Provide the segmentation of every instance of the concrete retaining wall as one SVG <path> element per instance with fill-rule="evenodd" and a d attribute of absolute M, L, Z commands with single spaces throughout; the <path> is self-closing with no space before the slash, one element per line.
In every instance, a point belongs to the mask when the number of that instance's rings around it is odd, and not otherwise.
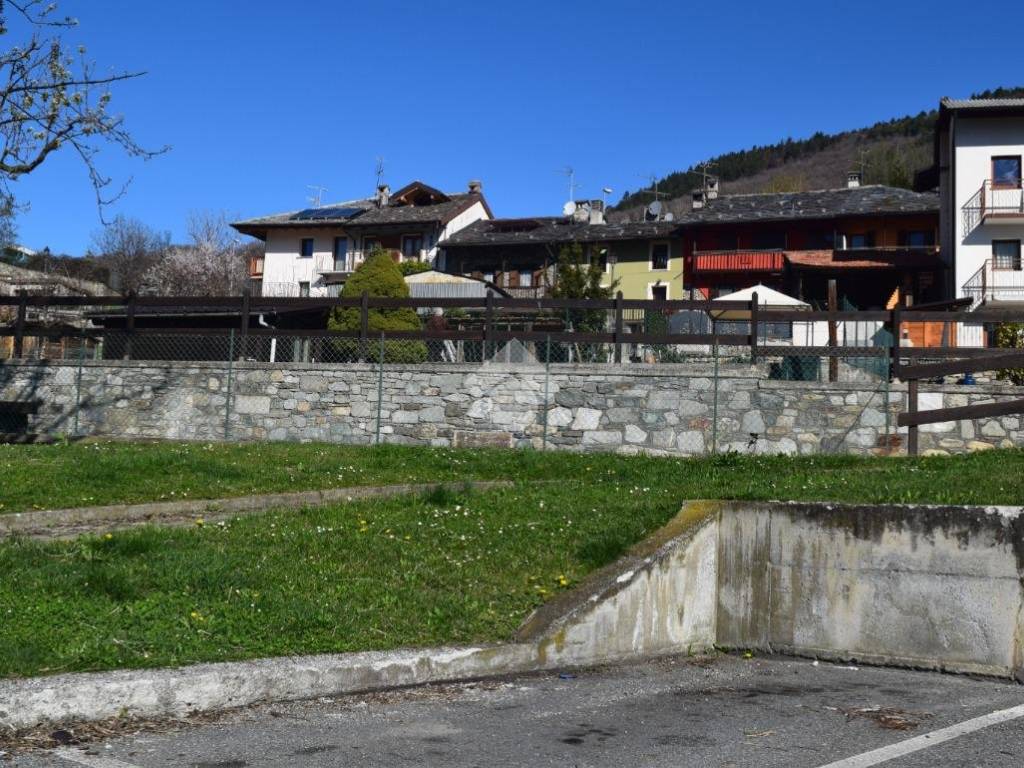
<path fill-rule="evenodd" d="M 715 439 L 719 450 L 795 453 L 841 452 L 861 454 L 901 451 L 903 430 L 896 430 L 896 414 L 904 408 L 905 388 L 876 382 L 839 384 L 768 381 L 764 367 L 724 364 L 717 380 L 708 364 L 641 366 L 553 366 L 547 379 L 543 367 L 490 364 L 483 366 L 385 366 L 382 382 L 375 366 L 236 364 L 230 384 L 224 363 L 111 362 L 84 364 L 80 374 L 75 364 L 7 362 L 0 364 L 0 400 L 41 398 L 45 405 L 30 427 L 38 433 L 102 436 L 200 440 L 291 440 L 369 443 L 377 436 L 378 384 L 382 387 L 380 430 L 384 442 L 441 446 L 542 447 L 546 428 L 548 446 L 561 449 L 697 455 L 709 452 Z M 1024 428 L 1018 415 L 949 423 L 921 427 L 921 451 L 947 453 L 1024 445 Z M 1024 389 L 998 385 L 960 386 L 931 385 L 921 394 L 920 409 L 950 407 L 1024 396 Z"/>
<path fill-rule="evenodd" d="M 731 502 L 722 505 L 718 515 L 718 589 L 716 636 L 719 646 L 760 648 L 784 653 L 1020 678 L 1024 675 L 1024 590 L 1024 509 L 985 508 L 820 505 Z"/>
<path fill-rule="evenodd" d="M 1024 679 L 1024 508 L 869 507 L 800 503 L 689 502 L 675 519 L 621 560 L 592 575 L 576 589 L 553 600 L 526 620 L 512 644 L 479 648 L 410 650 L 209 664 L 177 669 L 70 675 L 0 682 L 0 726 L 17 729 L 49 721 L 102 719 L 123 714 L 151 717 L 418 684 L 596 664 L 663 654 L 697 653 L 721 646 Z"/>

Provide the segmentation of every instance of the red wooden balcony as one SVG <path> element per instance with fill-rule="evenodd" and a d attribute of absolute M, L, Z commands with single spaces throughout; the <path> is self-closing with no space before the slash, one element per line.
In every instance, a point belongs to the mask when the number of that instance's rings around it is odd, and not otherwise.
<path fill-rule="evenodd" d="M 751 272 L 782 272 L 785 263 L 784 250 L 738 250 L 716 251 L 695 251 L 693 258 L 693 269 L 694 273 Z"/>

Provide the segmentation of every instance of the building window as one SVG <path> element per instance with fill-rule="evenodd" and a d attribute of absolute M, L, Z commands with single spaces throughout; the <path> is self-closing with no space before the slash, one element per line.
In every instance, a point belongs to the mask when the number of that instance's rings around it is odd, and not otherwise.
<path fill-rule="evenodd" d="M 528 270 L 519 270 L 519 287 L 532 287 L 533 283 L 533 273 Z"/>
<path fill-rule="evenodd" d="M 306 258 L 310 258 L 313 256 L 314 248 L 314 238 L 302 238 L 300 242 L 300 257 Z"/>
<path fill-rule="evenodd" d="M 423 246 L 423 239 L 422 235 L 406 235 L 402 237 L 402 254 L 405 259 L 414 260 L 419 260 Z"/>
<path fill-rule="evenodd" d="M 874 247 L 874 234 L 872 232 L 856 233 L 845 235 L 845 249 L 862 249 Z"/>
<path fill-rule="evenodd" d="M 650 251 L 650 270 L 667 270 L 669 267 L 669 243 L 665 242 L 657 242 L 651 244 Z"/>
<path fill-rule="evenodd" d="M 1019 188 L 1021 185 L 1021 156 L 996 156 L 992 158 L 992 180 L 993 186 L 1000 187 L 1012 187 Z"/>
<path fill-rule="evenodd" d="M 310 297 L 310 282 L 306 281 L 307 282 L 299 282 L 299 297 Z"/>
<path fill-rule="evenodd" d="M 657 284 L 649 286 L 649 288 L 652 299 L 658 301 L 665 301 L 668 297 L 668 286 L 664 284 Z"/>
<path fill-rule="evenodd" d="M 483 272 L 483 279 L 485 282 L 493 284 L 494 282 L 494 271 Z"/>
<path fill-rule="evenodd" d="M 995 240 L 992 242 L 993 264 L 994 269 L 1021 271 L 1022 268 L 1021 255 L 1021 240 Z"/>
<path fill-rule="evenodd" d="M 379 239 L 375 238 L 363 238 L 363 244 L 364 258 L 369 256 L 374 250 L 381 247 Z"/>
<path fill-rule="evenodd" d="M 339 272 L 348 270 L 348 258 L 347 253 L 348 241 L 347 237 L 335 237 L 333 250 L 334 266 L 334 270 Z"/>

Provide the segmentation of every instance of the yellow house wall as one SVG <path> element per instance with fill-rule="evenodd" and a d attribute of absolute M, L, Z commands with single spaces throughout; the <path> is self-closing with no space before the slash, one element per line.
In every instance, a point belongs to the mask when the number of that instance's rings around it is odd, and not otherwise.
<path fill-rule="evenodd" d="M 634 241 L 614 242 L 607 245 L 610 258 L 602 285 L 609 285 L 616 278 L 619 282 L 618 288 L 626 299 L 650 299 L 650 286 L 659 281 L 668 286 L 667 298 L 675 300 L 685 298 L 683 281 L 684 261 L 682 240 L 671 239 L 664 241 Z M 651 270 L 650 255 L 652 242 L 669 242 L 670 248 L 669 268 L 665 270 Z"/>

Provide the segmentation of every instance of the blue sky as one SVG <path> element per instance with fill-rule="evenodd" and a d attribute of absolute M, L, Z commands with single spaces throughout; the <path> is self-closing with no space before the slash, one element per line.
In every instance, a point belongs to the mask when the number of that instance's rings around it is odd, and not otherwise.
<path fill-rule="evenodd" d="M 984 20 L 998 18 L 1002 29 L 1020 28 L 1024 15 L 1020 4 L 741 2 L 693 3 L 569 2 L 359 2 L 239 0 L 179 0 L 168 4 L 133 0 L 61 0 L 60 9 L 81 21 L 69 37 L 84 44 L 100 68 L 145 69 L 147 77 L 116 87 L 113 105 L 142 144 L 173 149 L 149 162 L 126 159 L 111 148 L 100 156 L 102 170 L 120 180 L 133 179 L 128 195 L 109 212 L 133 216 L 182 240 L 189 210 L 213 209 L 244 217 L 307 206 L 308 184 L 326 185 L 325 202 L 371 194 L 376 156 L 385 157 L 386 180 L 395 188 L 414 178 L 456 192 L 471 178 L 480 178 L 496 216 L 556 214 L 567 197 L 566 179 L 556 172 L 568 164 L 576 168 L 580 196 L 598 197 L 603 186 L 613 187 L 612 201 L 644 184 L 642 175 L 668 173 L 723 151 L 849 128 L 934 107 L 941 95 L 962 96 L 984 88 L 1024 83 L 1024 72 L 1014 72 L 1014 57 L 993 47 L 1001 34 Z M 13 190 L 31 209 L 18 218 L 19 240 L 29 246 L 80 255 L 101 223 L 86 173 L 74 156 L 54 156 Z"/>

